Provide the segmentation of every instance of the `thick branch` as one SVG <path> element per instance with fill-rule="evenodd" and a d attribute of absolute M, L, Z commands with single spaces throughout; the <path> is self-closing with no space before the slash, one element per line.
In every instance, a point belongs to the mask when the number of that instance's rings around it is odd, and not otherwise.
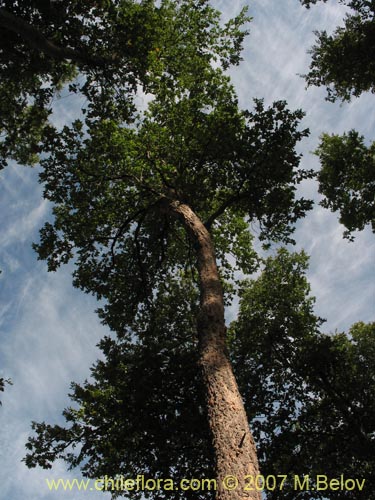
<path fill-rule="evenodd" d="M 76 50 L 66 47 L 61 47 L 45 37 L 40 31 L 23 20 L 15 16 L 7 10 L 0 8 L 0 27 L 17 34 L 21 37 L 33 48 L 42 52 L 55 59 L 60 60 L 69 59 L 75 62 L 96 66 L 101 66 L 111 61 L 99 57 L 91 56 L 83 51 Z"/>
<path fill-rule="evenodd" d="M 134 232 L 135 255 L 136 256 L 139 270 L 141 278 L 141 280 L 145 289 L 148 287 L 146 276 L 145 268 L 144 264 L 142 260 L 142 254 L 141 247 L 139 239 L 140 232 L 142 223 L 144 219 L 145 215 L 138 221 L 136 228 Z"/>
<path fill-rule="evenodd" d="M 204 224 L 207 229 L 211 229 L 210 228 L 217 218 L 224 213 L 226 209 L 230 207 L 240 200 L 245 199 L 247 195 L 247 193 L 243 192 L 242 193 L 240 189 L 237 194 L 231 196 L 220 205 L 216 211 L 211 214 Z"/>

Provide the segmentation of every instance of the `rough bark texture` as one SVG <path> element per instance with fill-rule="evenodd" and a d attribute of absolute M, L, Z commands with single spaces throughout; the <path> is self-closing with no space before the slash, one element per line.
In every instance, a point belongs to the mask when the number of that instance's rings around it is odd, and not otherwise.
<path fill-rule="evenodd" d="M 210 233 L 196 214 L 185 204 L 176 201 L 169 203 L 169 210 L 179 217 L 188 231 L 197 253 L 201 292 L 200 305 L 200 315 L 198 319 L 199 355 L 206 395 L 209 423 L 212 434 L 216 463 L 216 469 L 218 488 L 216 500 L 261 500 L 261 494 L 256 489 L 249 476 L 256 478 L 259 471 L 255 444 L 249 428 L 248 420 L 228 356 L 225 343 L 226 331 L 224 316 L 223 291 L 217 268 L 214 249 Z"/>

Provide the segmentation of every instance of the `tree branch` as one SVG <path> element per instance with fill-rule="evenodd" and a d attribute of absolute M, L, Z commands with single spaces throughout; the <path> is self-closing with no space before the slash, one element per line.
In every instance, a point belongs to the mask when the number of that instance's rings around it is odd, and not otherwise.
<path fill-rule="evenodd" d="M 112 240 L 111 248 L 110 249 L 112 261 L 113 265 L 115 262 L 115 247 L 117 243 L 119 238 L 122 236 L 124 231 L 129 224 L 134 221 L 135 218 L 139 215 L 145 215 L 150 207 L 152 206 L 152 204 L 150 205 L 142 208 L 132 213 L 126 220 L 122 222 L 121 226 L 118 229 L 115 235 Z"/>
<path fill-rule="evenodd" d="M 144 216 L 140 218 L 135 229 L 134 234 L 135 254 L 137 261 L 140 273 L 142 283 L 145 289 L 149 288 L 148 287 L 146 276 L 146 274 L 143 261 L 142 260 L 142 255 L 141 246 L 139 240 L 139 236 L 141 228 L 141 226 L 145 216 L 145 213 Z"/>
<path fill-rule="evenodd" d="M 0 8 L 0 27 L 13 32 L 18 35 L 33 48 L 40 51 L 57 60 L 69 59 L 75 62 L 96 66 L 103 66 L 111 60 L 90 55 L 82 51 L 75 50 L 68 47 L 61 47 L 45 37 L 40 31 L 23 20 L 15 16 L 7 10 Z"/>
<path fill-rule="evenodd" d="M 210 215 L 208 219 L 204 222 L 204 226 L 209 230 L 217 218 L 225 212 L 225 210 L 235 203 L 237 201 L 245 198 L 246 197 L 246 193 L 240 193 L 239 191 L 239 193 L 230 197 L 224 202 L 222 204 L 217 210 Z"/>

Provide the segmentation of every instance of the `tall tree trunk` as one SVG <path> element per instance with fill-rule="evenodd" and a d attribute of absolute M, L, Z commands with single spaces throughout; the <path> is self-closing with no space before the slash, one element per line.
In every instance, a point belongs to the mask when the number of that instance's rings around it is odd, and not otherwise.
<path fill-rule="evenodd" d="M 218 486 L 216 500 L 261 500 L 261 494 L 254 486 L 256 476 L 259 472 L 256 449 L 244 407 L 227 353 L 225 341 L 226 331 L 224 313 L 223 291 L 217 268 L 214 248 L 210 234 L 200 219 L 186 204 L 175 201 L 169 203 L 169 210 L 182 221 L 188 232 L 196 250 L 201 291 L 200 304 L 200 314 L 198 320 L 199 348 L 199 356 L 205 390 L 209 424 L 212 435 L 216 464 L 215 464 Z M 252 484 L 250 476 L 255 477 Z"/>

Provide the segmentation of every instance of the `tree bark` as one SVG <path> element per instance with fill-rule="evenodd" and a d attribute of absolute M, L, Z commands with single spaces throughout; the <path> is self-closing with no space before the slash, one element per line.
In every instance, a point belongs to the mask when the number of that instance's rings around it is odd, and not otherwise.
<path fill-rule="evenodd" d="M 224 315 L 223 289 L 218 272 L 213 244 L 210 234 L 198 216 L 184 203 L 174 201 L 169 203 L 169 210 L 182 221 L 195 247 L 197 256 L 201 295 L 200 300 L 200 314 L 198 319 L 199 357 L 205 390 L 209 424 L 212 435 L 215 458 L 215 467 L 217 478 L 217 500 L 261 500 L 261 493 L 255 488 L 255 480 L 259 470 L 255 444 L 249 426 L 243 403 L 227 352 L 225 340 L 226 334 Z"/>

